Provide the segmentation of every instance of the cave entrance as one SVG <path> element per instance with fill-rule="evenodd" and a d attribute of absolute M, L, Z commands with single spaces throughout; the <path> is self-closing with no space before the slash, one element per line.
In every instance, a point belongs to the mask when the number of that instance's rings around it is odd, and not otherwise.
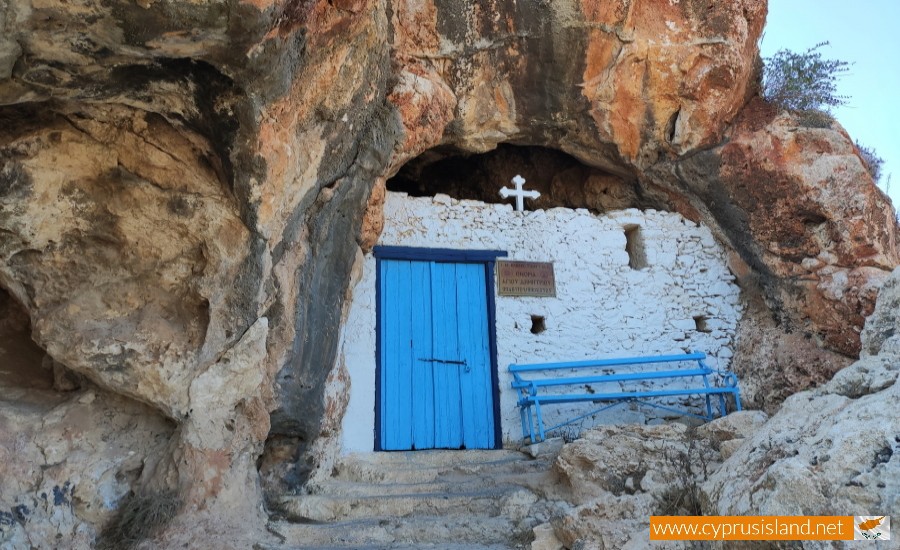
<path fill-rule="evenodd" d="M 467 154 L 451 149 L 434 149 L 409 162 L 388 183 L 382 207 L 384 226 L 372 251 L 361 256 L 357 279 L 342 329 L 341 360 L 349 375 L 349 398 L 341 429 L 343 453 L 433 447 L 472 448 L 468 442 L 438 443 L 438 437 L 457 433 L 440 431 L 437 418 L 448 418 L 464 435 L 466 414 L 432 415 L 431 396 L 448 395 L 453 408 L 477 400 L 484 423 L 473 425 L 489 437 L 474 446 L 514 445 L 521 437 L 521 422 L 508 365 L 644 355 L 662 355 L 701 350 L 727 364 L 738 313 L 738 291 L 729 274 L 722 251 L 708 229 L 647 198 L 668 196 L 653 186 L 642 191 L 635 178 L 587 166 L 567 154 L 545 148 L 504 145 L 486 154 Z M 499 294 L 492 263 L 512 261 L 551 273 L 555 293 L 540 292 L 548 278 L 523 268 L 514 284 L 531 292 L 513 295 Z M 530 211 L 518 212 L 498 193 L 518 173 L 543 195 L 526 203 Z M 662 417 L 652 411 L 605 412 L 597 422 L 648 422 Z M 544 422 L 550 425 L 587 413 L 569 405 L 545 413 Z M 468 391 L 463 382 L 480 373 L 479 393 Z M 482 354 L 469 354 L 461 336 L 469 335 Z M 461 274 L 470 278 L 472 292 L 462 292 Z M 379 430 L 395 430 L 379 441 Z M 499 439 L 490 440 L 491 430 L 499 430 Z M 450 374 L 452 383 L 435 381 Z M 491 381 L 482 367 L 489 364 Z M 401 406 L 393 415 L 388 407 Z"/>
<path fill-rule="evenodd" d="M 488 153 L 471 154 L 452 147 L 440 147 L 429 150 L 405 164 L 396 175 L 387 181 L 387 191 L 407 193 L 410 197 L 423 197 L 443 194 L 459 200 L 475 200 L 487 203 L 511 203 L 512 199 L 501 199 L 498 193 L 503 185 L 509 186 L 514 175 L 521 174 L 527 181 L 526 187 L 541 192 L 541 198 L 526 201 L 525 210 L 535 210 L 555 207 L 586 208 L 596 212 L 634 208 L 661 208 L 659 204 L 644 197 L 635 178 L 588 166 L 572 156 L 557 150 L 538 146 L 521 146 L 502 144 Z"/>

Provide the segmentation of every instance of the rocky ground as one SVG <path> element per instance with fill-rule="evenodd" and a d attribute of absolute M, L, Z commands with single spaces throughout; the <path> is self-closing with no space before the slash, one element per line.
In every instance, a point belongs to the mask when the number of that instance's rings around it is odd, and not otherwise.
<path fill-rule="evenodd" d="M 818 389 L 798 393 L 787 399 L 776 414 L 747 440 L 703 486 L 709 510 L 721 515 L 884 515 L 900 507 L 900 419 L 896 405 L 900 392 L 897 382 L 900 371 L 900 269 L 896 269 L 883 288 L 874 313 L 868 320 L 862 334 L 863 351 L 859 360 L 835 375 L 832 380 Z M 830 544 L 810 542 L 805 548 L 830 548 Z"/>
<path fill-rule="evenodd" d="M 330 474 L 307 484 L 301 492 L 285 493 L 267 502 L 268 521 L 258 515 L 232 516 L 234 523 L 218 530 L 229 546 L 285 550 L 304 548 L 461 548 L 558 550 L 580 548 L 644 548 L 648 544 L 650 515 L 883 515 L 900 505 L 900 425 L 894 411 L 900 371 L 900 267 L 884 286 L 875 310 L 862 334 L 863 356 L 821 388 L 792 395 L 771 419 L 759 411 L 737 412 L 698 427 L 681 424 L 605 426 L 587 431 L 569 444 L 556 439 L 520 450 L 404 452 L 346 456 L 338 460 Z M 48 371 L 44 388 L 23 388 L 5 394 L 1 423 L 4 428 L 3 498 L 15 504 L 0 519 L 0 547 L 7 549 L 30 547 L 89 548 L 95 535 L 87 521 L 108 522 L 119 502 L 141 477 L 154 469 L 154 451 L 170 439 L 173 425 L 144 407 L 89 386 L 64 393 L 53 390 L 52 373 Z M 186 545 L 199 548 L 208 543 L 202 530 L 175 520 L 161 540 L 140 547 Z M 831 548 L 832 542 L 806 542 L 803 548 Z"/>

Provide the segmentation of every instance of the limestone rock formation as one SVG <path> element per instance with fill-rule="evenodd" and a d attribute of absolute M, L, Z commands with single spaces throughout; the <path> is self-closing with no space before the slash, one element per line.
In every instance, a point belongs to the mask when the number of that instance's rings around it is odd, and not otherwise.
<path fill-rule="evenodd" d="M 172 418 L 185 418 L 190 408 L 189 387 L 199 368 L 214 359 L 247 328 L 243 303 L 258 296 L 260 282 L 251 262 L 251 237 L 209 163 L 209 145 L 176 129 L 160 116 L 133 112 L 115 106 L 54 114 L 51 120 L 42 120 L 38 113 L 7 130 L 4 171 L 9 179 L 4 197 L 3 224 L 17 235 L 3 240 L 4 286 L 27 308 L 33 327 L 33 338 L 57 361 L 112 390 L 155 405 Z"/>
<path fill-rule="evenodd" d="M 62 397 L 49 389 L 32 389 L 5 394 L 0 415 L 0 500 L 5 505 L 0 511 L 0 548 L 9 549 L 52 546 L 62 539 L 69 548 L 89 548 L 95 534 L 91 526 L 107 523 L 143 477 L 153 470 L 172 434 L 173 424 L 146 406 L 97 389 L 86 389 Z"/>
<path fill-rule="evenodd" d="M 680 423 L 652 426 L 615 426 L 598 428 L 584 433 L 581 438 L 563 447 L 556 464 L 562 480 L 572 491 L 575 508 L 568 513 L 554 518 L 551 522 L 556 536 L 566 548 L 582 547 L 586 544 L 602 548 L 623 548 L 633 539 L 647 540 L 646 524 L 648 516 L 691 512 L 680 509 L 682 496 L 687 503 L 695 476 L 701 475 L 704 468 L 712 467 L 718 457 L 707 441 L 689 440 L 688 428 Z"/>
<path fill-rule="evenodd" d="M 756 45 L 765 17 L 765 4 L 749 1 L 718 3 L 695 0 L 676 2 L 612 0 L 521 5 L 499 1 L 483 8 L 472 2 L 426 2 L 393 6 L 393 58 L 400 67 L 398 84 L 391 96 L 408 130 L 398 158 L 405 161 L 440 143 L 450 143 L 471 151 L 485 151 L 502 142 L 526 142 L 556 146 L 593 165 L 621 172 L 653 163 L 663 149 L 682 153 L 718 142 L 724 123 L 736 116 L 752 83 Z"/>
<path fill-rule="evenodd" d="M 897 381 L 900 369 L 900 272 L 899 267 L 884 285 L 874 311 L 862 333 L 863 352 L 860 360 L 836 374 L 830 382 L 815 390 L 797 393 L 786 400 L 778 413 L 744 443 L 702 487 L 711 513 L 726 515 L 833 515 L 860 514 L 887 514 L 887 510 L 897 510 L 900 503 L 900 420 L 894 412 L 900 391 Z M 831 543 L 809 543 L 804 548 L 831 548 Z"/>
<path fill-rule="evenodd" d="M 752 435 L 766 418 L 761 412 L 749 411 L 734 413 L 697 428 L 678 423 L 652 425 L 611 425 L 587 431 L 578 439 L 563 446 L 555 462 L 566 497 L 572 506 L 555 514 L 549 523 L 535 529 L 537 548 L 560 550 L 564 548 L 645 548 L 649 539 L 649 515 L 699 515 L 703 514 L 700 484 L 721 467 L 721 450 Z"/>
<path fill-rule="evenodd" d="M 713 446 L 717 448 L 722 459 L 727 459 L 744 443 L 745 439 L 757 432 L 768 419 L 767 415 L 761 411 L 751 410 L 737 411 L 708 423 L 697 427 L 696 434 L 699 438 L 711 441 Z"/>
<path fill-rule="evenodd" d="M 125 417 L 144 405 L 155 411 L 139 433 L 171 433 L 165 446 L 142 449 L 148 456 L 141 478 L 109 490 L 134 493 L 175 490 L 185 502 L 183 513 L 158 544 L 180 547 L 219 531 L 217 519 L 239 513 L 249 525 L 263 514 L 256 461 L 265 447 L 291 464 L 271 468 L 279 490 L 297 491 L 313 469 L 328 468 L 329 442 L 343 408 L 346 380 L 334 371 L 342 309 L 355 259 L 377 236 L 385 182 L 416 156 L 434 160 L 491 151 L 501 143 L 561 150 L 584 164 L 589 184 L 575 176 L 556 183 L 559 201 L 583 200 L 593 208 L 648 205 L 674 210 L 708 225 L 726 248 L 754 313 L 748 316 L 734 368 L 749 380 L 752 403 L 773 407 L 795 390 L 826 380 L 860 350 L 858 333 L 887 271 L 898 263 L 898 229 L 889 203 L 864 171 L 851 139 L 838 127 L 796 130 L 797 121 L 753 106 L 759 40 L 767 5 L 759 0 L 564 0 L 551 2 L 477 1 L 314 0 L 193 2 L 9 0 L 0 4 L 0 289 L 21 307 L 14 334 L 29 333 L 40 348 L 27 350 L 26 368 L 0 375 L 0 410 L 15 409 L 14 392 L 47 386 L 42 362 L 83 377 L 91 395 L 121 396 L 59 405 L 94 415 L 113 407 Z M 92 538 L 107 516 L 76 507 L 67 530 Z M 795 345 L 815 366 L 791 363 L 770 352 L 770 363 L 755 361 L 753 351 Z M 0 514 L 17 505 L 8 480 L 2 476 Z M 774 392 L 765 389 L 763 367 L 784 373 Z M 240 533 L 222 533 L 221 547 L 245 547 Z M 43 534 L 31 544 L 49 546 Z"/>
<path fill-rule="evenodd" d="M 859 334 L 865 317 L 872 312 L 879 287 L 900 260 L 896 211 L 875 186 L 857 184 L 871 180 L 850 137 L 836 123 L 826 122 L 825 127 L 805 127 L 797 116 L 776 112 L 756 99 L 743 111 L 724 144 L 666 166 L 683 185 L 690 186 L 702 200 L 701 217 L 712 217 L 740 258 L 733 267 L 746 294 L 751 314 L 745 317 L 733 368 L 742 376 L 753 402 L 762 406 L 777 404 L 792 392 L 826 381 L 860 350 Z"/>

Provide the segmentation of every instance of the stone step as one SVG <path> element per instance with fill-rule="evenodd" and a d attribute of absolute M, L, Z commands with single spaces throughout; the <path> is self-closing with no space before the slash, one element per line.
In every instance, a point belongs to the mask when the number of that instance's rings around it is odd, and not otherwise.
<path fill-rule="evenodd" d="M 345 544 L 337 545 L 333 544 L 321 545 L 316 544 L 297 546 L 276 546 L 256 545 L 262 550 L 389 550 L 524 550 L 529 548 L 530 544 L 526 543 L 522 544 L 510 545 L 502 543 L 490 544 L 466 543 L 415 543 L 411 544 L 401 543 L 395 543 L 373 544 L 365 543 L 363 544 Z"/>
<path fill-rule="evenodd" d="M 494 473 L 522 473 L 537 472 L 549 469 L 549 462 L 545 460 L 535 459 L 516 451 L 467 451 L 475 455 L 471 457 L 458 451 L 420 451 L 418 452 L 386 453 L 375 453 L 367 455 L 353 455 L 340 459 L 334 469 L 336 479 L 351 481 L 376 483 L 380 482 L 389 483 L 401 482 L 416 483 L 435 481 L 443 475 L 450 473 L 473 475 L 486 475 Z"/>
<path fill-rule="evenodd" d="M 326 495 L 322 494 L 283 496 L 272 505 L 287 520 L 298 522 L 316 521 L 325 522 L 349 519 L 403 517 L 414 515 L 459 515 L 492 517 L 503 515 L 514 520 L 524 518 L 532 504 L 537 501 L 537 496 L 529 490 L 515 485 L 454 492 L 433 492 L 354 495 Z"/>
<path fill-rule="evenodd" d="M 508 450 L 491 451 L 430 451 L 379 453 L 346 456 L 339 459 L 333 470 L 333 477 L 307 486 L 305 495 L 285 496 L 271 503 L 276 521 L 270 522 L 270 530 L 283 538 L 283 543 L 272 549 L 289 550 L 302 548 L 441 549 L 450 550 L 527 548 L 535 525 L 548 521 L 554 512 L 552 502 L 538 499 L 537 493 L 543 494 L 542 488 L 552 485 L 551 456 L 533 457 L 521 452 Z"/>
<path fill-rule="evenodd" d="M 485 479 L 481 481 L 461 477 L 457 480 L 443 477 L 437 480 L 414 483 L 367 483 L 339 480 L 330 480 L 318 485 L 307 487 L 307 494 L 334 497 L 347 497 L 351 496 L 366 497 L 425 494 L 447 494 L 471 492 L 490 487 L 509 486 L 513 483 L 504 483 L 491 479 Z"/>
<path fill-rule="evenodd" d="M 473 544 L 469 543 L 463 544 L 444 543 L 438 544 L 427 544 L 417 543 L 415 544 L 362 545 L 338 546 L 319 546 L 314 548 L 304 547 L 298 547 L 304 550 L 345 550 L 349 549 L 356 550 L 523 550 L 528 548 L 528 544 L 512 546 L 504 544 Z"/>
<path fill-rule="evenodd" d="M 509 449 L 450 450 L 440 449 L 404 451 L 387 451 L 371 453 L 355 453 L 347 455 L 344 458 L 361 462 L 375 462 L 383 464 L 400 464 L 404 463 L 419 466 L 471 463 L 489 463 L 507 460 L 526 459 L 530 458 L 527 454 L 517 450 Z"/>
<path fill-rule="evenodd" d="M 495 472 L 478 475 L 465 474 L 454 471 L 437 473 L 416 482 L 409 482 L 407 477 L 399 476 L 403 481 L 398 480 L 371 482 L 350 480 L 338 477 L 319 482 L 310 483 L 306 488 L 306 494 L 333 496 L 380 496 L 402 494 L 421 494 L 426 493 L 447 494 L 476 491 L 492 487 L 507 487 L 516 486 L 536 488 L 553 483 L 550 479 L 554 474 L 546 468 L 536 468 L 521 473 Z"/>
<path fill-rule="evenodd" d="M 516 543 L 524 545 L 530 539 L 532 530 L 537 521 L 525 520 L 515 522 L 505 517 L 419 515 L 405 518 L 359 519 L 326 524 L 301 524 L 285 522 L 270 523 L 269 529 L 284 540 L 281 550 L 316 547 L 349 547 L 356 548 L 367 547 L 396 548 L 400 547 L 423 548 L 433 547 L 438 548 L 509 548 Z"/>
<path fill-rule="evenodd" d="M 437 515 L 418 515 L 404 518 L 368 518 L 321 524 L 300 524 L 281 521 L 269 523 L 269 530 L 284 540 L 280 548 L 336 546 L 383 545 L 441 545 L 458 544 L 468 548 L 477 545 L 499 545 L 524 544 L 531 539 L 533 527 L 540 521 L 525 518 L 517 522 L 505 517 L 452 517 Z"/>

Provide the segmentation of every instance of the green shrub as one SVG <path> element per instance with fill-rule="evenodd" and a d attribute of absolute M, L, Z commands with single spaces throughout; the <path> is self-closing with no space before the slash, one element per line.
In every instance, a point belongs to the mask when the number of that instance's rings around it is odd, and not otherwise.
<path fill-rule="evenodd" d="M 835 120 L 832 115 L 826 112 L 818 110 L 807 110 L 803 111 L 797 111 L 797 124 L 802 127 L 807 128 L 831 128 Z"/>
<path fill-rule="evenodd" d="M 882 158 L 878 156 L 874 148 L 865 147 L 857 141 L 856 146 L 865 167 L 872 177 L 876 184 L 879 183 L 881 176 L 881 169 L 884 162 Z"/>
<path fill-rule="evenodd" d="M 836 82 L 839 76 L 848 71 L 849 63 L 841 60 L 824 59 L 818 50 L 829 43 L 822 42 L 800 53 L 784 49 L 778 51 L 773 56 L 764 59 L 763 78 L 763 97 L 768 101 L 788 110 L 801 111 L 817 110 L 827 112 L 833 107 L 846 104 L 848 98 L 837 94 Z"/>

